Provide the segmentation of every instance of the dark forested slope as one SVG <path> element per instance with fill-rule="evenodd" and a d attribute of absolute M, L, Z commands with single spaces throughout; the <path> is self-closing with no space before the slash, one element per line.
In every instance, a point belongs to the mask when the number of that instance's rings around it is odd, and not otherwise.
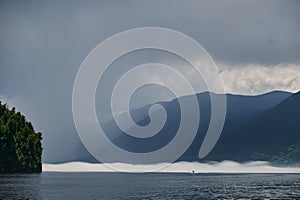
<path fill-rule="evenodd" d="M 41 172 L 42 170 L 41 158 L 42 152 L 42 147 L 41 143 L 42 137 L 40 132 L 36 133 L 33 128 L 32 124 L 26 120 L 24 116 L 20 112 L 16 112 L 14 108 L 10 110 L 6 105 L 2 105 L 0 101 L 0 173 L 18 173 L 16 172 L 26 173 Z"/>
<path fill-rule="evenodd" d="M 212 160 L 222 160 L 226 159 L 239 161 L 258 160 L 265 160 L 282 164 L 291 164 L 300 162 L 300 92 L 294 94 L 276 106 L 262 113 L 231 133 L 229 136 L 221 136 L 221 138 L 213 150 L 209 155 L 207 159 Z"/>

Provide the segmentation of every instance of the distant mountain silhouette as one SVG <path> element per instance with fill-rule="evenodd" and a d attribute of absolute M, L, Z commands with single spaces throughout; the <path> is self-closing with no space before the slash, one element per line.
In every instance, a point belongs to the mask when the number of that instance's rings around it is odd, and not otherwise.
<path fill-rule="evenodd" d="M 222 160 L 226 159 L 238 161 L 259 160 L 265 160 L 281 164 L 291 164 L 300 162 L 300 92 L 297 92 L 274 107 L 262 113 L 232 132 L 230 135 L 223 135 L 213 150 L 205 160 Z"/>
<path fill-rule="evenodd" d="M 291 93 L 278 91 L 274 91 L 266 94 L 254 96 L 248 96 L 227 94 L 227 110 L 225 123 L 221 138 L 223 142 L 224 138 L 231 138 L 238 134 L 236 130 L 256 118 L 262 115 L 277 104 L 291 96 Z M 176 133 L 180 119 L 180 110 L 178 102 L 178 98 L 170 102 L 160 102 L 160 104 L 165 107 L 168 117 L 164 128 L 154 137 L 146 139 L 137 139 L 123 133 L 116 125 L 114 119 L 107 123 L 103 124 L 103 129 L 108 133 L 107 136 L 117 145 L 126 150 L 134 152 L 145 152 L 158 149 L 167 144 L 173 138 Z M 210 95 L 219 95 L 217 94 L 205 92 L 205 93 L 196 94 L 199 102 L 201 118 L 197 135 L 189 149 L 181 156 L 179 160 L 192 161 L 199 161 L 198 154 L 201 145 L 209 124 L 210 118 Z M 251 157 L 245 157 L 245 159 L 239 159 L 228 155 L 230 151 L 226 154 L 223 148 L 223 145 L 227 145 L 231 143 L 225 142 L 226 143 L 218 143 L 213 151 L 205 160 L 213 160 L 232 159 L 237 161 L 250 159 Z M 151 104 L 131 111 L 131 115 L 136 123 L 140 125 L 145 125 L 149 123 L 148 111 Z M 88 156 L 84 158 L 78 158 L 78 160 L 95 162 L 94 158 Z M 232 151 L 235 149 L 239 149 L 239 146 L 231 146 Z M 179 97 L 182 98 L 190 98 L 190 96 Z M 101 114 L 99 114 L 99 121 L 101 121 Z M 81 146 L 77 149 L 83 149 Z"/>

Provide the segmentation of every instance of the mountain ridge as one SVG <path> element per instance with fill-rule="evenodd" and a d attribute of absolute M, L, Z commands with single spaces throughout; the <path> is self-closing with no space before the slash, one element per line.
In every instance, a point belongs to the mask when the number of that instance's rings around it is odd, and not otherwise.
<path fill-rule="evenodd" d="M 291 96 L 292 93 L 281 91 L 273 91 L 255 96 L 251 96 L 230 94 L 226 94 L 227 100 L 227 113 L 223 132 L 221 136 L 227 135 L 240 126 L 261 113 L 280 103 L 283 100 Z M 197 135 L 189 149 L 180 157 L 178 161 L 199 161 L 198 153 L 210 119 L 210 103 L 209 94 L 218 95 L 213 93 L 204 92 L 196 95 L 200 103 L 199 104 L 201 116 L 200 126 Z M 121 147 L 129 147 L 129 149 L 127 150 L 140 152 L 142 148 L 149 146 L 149 148 L 154 148 L 153 144 L 141 145 L 137 147 L 131 143 L 120 138 L 117 136 L 123 134 L 119 129 L 111 129 L 109 124 L 103 124 L 109 128 L 107 128 L 107 133 L 114 132 Z M 150 105 L 134 110 L 140 113 L 131 113 L 134 120 L 138 125 L 145 125 L 149 123 L 149 119 L 148 112 Z M 176 99 L 172 100 L 173 101 L 159 102 L 158 103 L 164 106 L 167 111 L 168 118 L 171 117 L 168 127 L 173 130 L 174 126 L 176 120 L 172 122 L 172 117 L 176 117 L 179 113 L 173 109 L 175 104 Z M 82 144 L 79 144 L 77 149 L 78 155 L 83 155 L 73 160 L 92 162 L 98 162 L 90 155 Z M 141 120 L 141 112 L 145 117 Z M 189 96 L 179 97 L 182 98 L 189 98 Z M 130 148 L 132 146 L 137 148 Z M 72 161 L 71 159 L 66 161 Z M 166 139 L 165 143 L 168 142 Z"/>
<path fill-rule="evenodd" d="M 264 160 L 281 164 L 294 164 L 300 162 L 300 113 L 298 112 L 300 109 L 300 92 L 297 92 L 273 107 L 254 118 L 239 128 L 233 131 L 232 135 L 227 137 L 221 137 L 215 148 L 206 159 L 209 160 L 222 160 L 226 158 L 237 161 L 258 160 Z"/>

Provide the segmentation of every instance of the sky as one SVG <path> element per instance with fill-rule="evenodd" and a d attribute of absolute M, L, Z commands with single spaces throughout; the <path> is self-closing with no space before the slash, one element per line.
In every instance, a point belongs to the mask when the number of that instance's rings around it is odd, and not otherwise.
<path fill-rule="evenodd" d="M 0 98 L 5 102 L 21 111 L 33 123 L 36 130 L 43 132 L 44 162 L 53 162 L 67 157 L 71 159 L 78 157 L 80 142 L 75 129 L 72 114 L 72 89 L 76 74 L 83 60 L 94 47 L 102 41 L 114 34 L 133 28 L 144 27 L 163 27 L 179 31 L 193 38 L 203 46 L 213 59 L 219 68 L 226 92 L 235 94 L 254 95 L 276 90 L 295 92 L 300 91 L 300 2 L 295 0 L 279 1 L 229 1 L 173 1 L 169 0 L 161 1 L 60 1 L 26 1 L 0 0 Z M 151 58 L 163 59 L 154 52 Z"/>

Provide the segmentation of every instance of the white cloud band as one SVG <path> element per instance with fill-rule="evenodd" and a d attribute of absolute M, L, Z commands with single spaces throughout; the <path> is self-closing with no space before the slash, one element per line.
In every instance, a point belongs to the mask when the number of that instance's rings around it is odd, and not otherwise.
<path fill-rule="evenodd" d="M 220 73 L 223 79 L 226 92 L 228 93 L 243 94 L 248 94 L 252 95 L 266 93 L 275 90 L 280 90 L 292 92 L 296 92 L 300 90 L 300 65 L 286 64 L 281 64 L 273 66 L 268 66 L 260 65 L 251 64 L 244 66 L 231 66 L 233 67 L 224 66 L 223 69 Z"/>

